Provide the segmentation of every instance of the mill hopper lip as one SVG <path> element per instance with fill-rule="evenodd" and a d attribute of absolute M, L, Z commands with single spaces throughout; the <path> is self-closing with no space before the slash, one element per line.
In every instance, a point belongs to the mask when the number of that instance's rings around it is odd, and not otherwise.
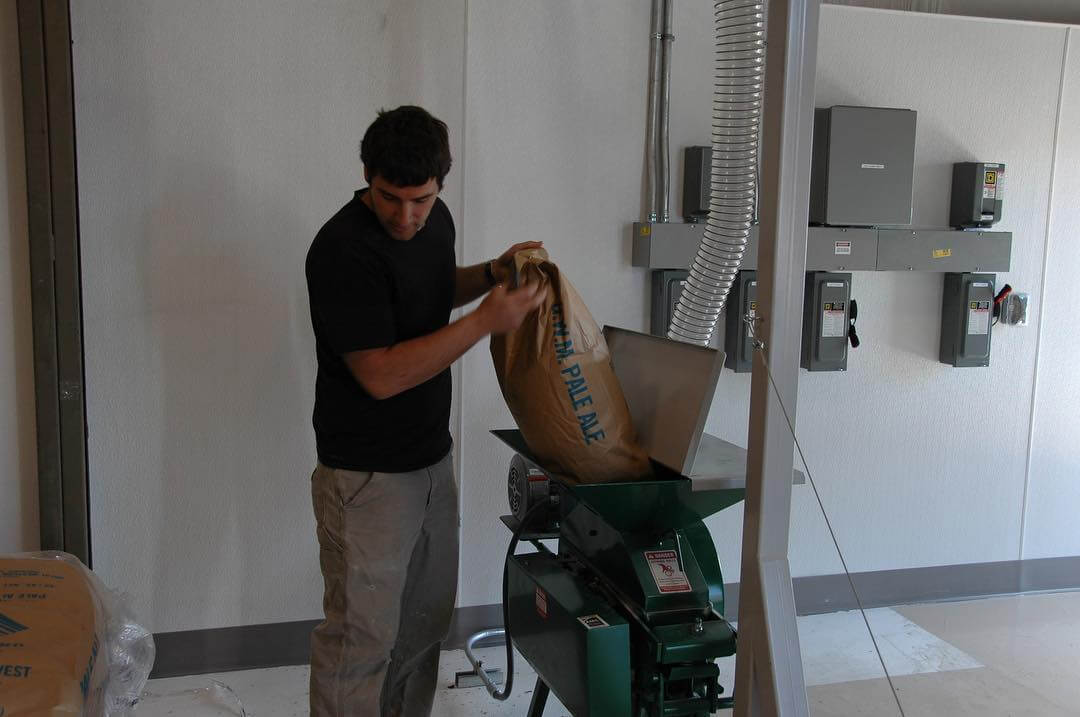
<path fill-rule="evenodd" d="M 605 325 L 603 330 L 610 352 L 612 364 L 625 396 L 639 441 L 654 461 L 691 481 L 693 491 L 738 489 L 745 487 L 747 450 L 704 431 L 726 355 L 721 351 L 616 327 Z M 502 441 L 531 461 L 536 462 L 517 430 L 492 431 Z M 799 471 L 795 471 L 795 483 L 802 483 L 806 480 Z"/>

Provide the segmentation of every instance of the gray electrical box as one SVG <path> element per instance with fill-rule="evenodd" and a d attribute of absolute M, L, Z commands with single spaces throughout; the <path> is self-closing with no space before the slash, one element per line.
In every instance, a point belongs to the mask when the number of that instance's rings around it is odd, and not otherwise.
<path fill-rule="evenodd" d="M 657 270 L 652 272 L 652 288 L 651 321 L 650 332 L 656 336 L 666 337 L 671 318 L 688 276 L 688 270 Z"/>
<path fill-rule="evenodd" d="M 916 129 L 916 111 L 902 109 L 843 106 L 816 109 L 813 139 L 810 214 L 810 223 L 843 226 L 905 225 L 911 223 Z"/>
<path fill-rule="evenodd" d="M 957 367 L 980 367 L 989 366 L 992 330 L 991 322 L 996 278 L 995 274 L 945 273 L 939 358 L 941 362 Z"/>
<path fill-rule="evenodd" d="M 851 289 L 851 273 L 812 272 L 807 274 L 804 303 L 802 367 L 810 371 L 846 371 Z"/>
<path fill-rule="evenodd" d="M 747 316 L 752 322 L 757 314 L 757 272 L 750 270 L 743 270 L 738 272 L 737 278 L 726 304 L 725 331 L 725 348 L 726 354 L 725 365 L 737 373 L 751 372 L 753 365 L 753 329 L 747 322 Z"/>
<path fill-rule="evenodd" d="M 711 191 L 711 180 L 712 148 L 707 146 L 687 146 L 684 151 L 684 171 L 682 216 L 686 222 L 697 222 L 704 221 L 708 214 Z"/>
<path fill-rule="evenodd" d="M 966 162 L 954 164 L 950 208 L 950 226 L 961 228 L 987 228 L 1000 220 L 1005 192 L 1005 165 L 998 163 L 983 163 Z"/>

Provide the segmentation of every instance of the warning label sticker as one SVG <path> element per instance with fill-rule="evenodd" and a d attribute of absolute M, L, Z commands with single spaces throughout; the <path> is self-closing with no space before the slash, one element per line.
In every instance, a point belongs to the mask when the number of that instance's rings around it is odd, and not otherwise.
<path fill-rule="evenodd" d="M 990 319 L 990 312 L 991 302 L 987 301 L 980 302 L 970 302 L 968 312 L 967 335 L 985 335 L 989 333 Z"/>
<path fill-rule="evenodd" d="M 674 550 L 662 550 L 660 551 L 645 551 L 644 555 L 650 567 L 656 586 L 661 593 L 668 593 L 691 592 L 691 587 L 685 573 L 679 568 L 676 554 Z"/>
<path fill-rule="evenodd" d="M 834 244 L 834 255 L 851 255 L 851 241 L 836 241 Z"/>
<path fill-rule="evenodd" d="M 1005 185 L 1005 174 L 1003 170 L 985 170 L 982 194 L 982 198 L 999 201 L 1004 201 Z"/>
<path fill-rule="evenodd" d="M 577 618 L 585 627 L 591 630 L 592 629 L 610 626 L 607 622 L 602 619 L 599 615 L 593 614 L 594 615 L 580 616 Z"/>
<path fill-rule="evenodd" d="M 535 587 L 535 600 L 536 610 L 539 616 L 544 619 L 548 619 L 548 611 L 547 594 L 539 587 Z"/>
<path fill-rule="evenodd" d="M 845 306 L 844 302 L 825 302 L 823 306 L 822 338 L 844 338 L 847 334 L 846 317 Z"/>
<path fill-rule="evenodd" d="M 746 327 L 746 335 L 748 338 L 752 338 L 754 334 L 756 317 L 757 303 L 756 301 L 750 301 L 749 304 L 748 314 L 749 320 Z"/>

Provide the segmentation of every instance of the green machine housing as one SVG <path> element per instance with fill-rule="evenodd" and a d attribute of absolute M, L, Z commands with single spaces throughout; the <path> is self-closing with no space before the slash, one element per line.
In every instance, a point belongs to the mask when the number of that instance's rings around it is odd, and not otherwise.
<path fill-rule="evenodd" d="M 538 693 L 551 690 L 575 717 L 705 717 L 733 702 L 722 686 L 717 658 L 735 654 L 736 633 L 724 617 L 724 582 L 715 546 L 703 519 L 744 499 L 745 450 L 703 433 L 704 424 L 724 361 L 723 352 L 609 327 L 604 330 L 639 438 L 652 458 L 654 472 L 651 480 L 620 483 L 573 483 L 544 472 L 518 430 L 492 431 L 514 451 L 508 483 L 512 513 L 502 520 L 538 551 L 510 556 L 506 568 L 508 631 L 512 643 L 538 673 Z M 542 714 L 543 704 L 535 699 L 529 716 Z M 558 540 L 557 551 L 547 548 L 544 540 Z"/>
<path fill-rule="evenodd" d="M 558 505 L 538 524 L 524 525 L 523 539 L 536 541 L 538 552 L 514 555 L 507 564 L 508 606 L 513 644 L 574 716 L 707 716 L 727 703 L 715 659 L 735 654 L 736 633 L 725 619 L 723 578 L 713 541 L 701 519 L 744 499 L 743 488 L 691 491 L 691 481 L 656 464 L 656 480 L 592 485 L 563 483 L 553 475 L 547 500 L 554 496 Z M 539 470 L 517 430 L 494 432 L 524 458 L 534 482 Z M 539 540 L 558 539 L 558 552 L 550 552 Z M 505 516 L 509 526 L 518 527 L 514 516 Z"/>

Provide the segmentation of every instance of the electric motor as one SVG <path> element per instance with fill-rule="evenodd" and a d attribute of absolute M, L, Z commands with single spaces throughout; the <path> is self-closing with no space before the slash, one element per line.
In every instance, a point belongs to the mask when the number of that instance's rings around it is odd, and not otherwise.
<path fill-rule="evenodd" d="M 548 498 L 550 487 L 549 480 L 545 474 L 534 466 L 528 463 L 521 455 L 515 454 L 510 463 L 507 486 L 509 506 L 513 516 L 519 520 L 523 519 L 529 509 Z"/>

